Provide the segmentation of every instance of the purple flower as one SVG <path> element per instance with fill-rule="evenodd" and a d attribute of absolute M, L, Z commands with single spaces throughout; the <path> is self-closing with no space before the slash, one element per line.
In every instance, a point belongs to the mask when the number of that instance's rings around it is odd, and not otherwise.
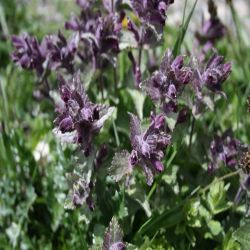
<path fill-rule="evenodd" d="M 209 171 L 213 171 L 213 170 L 218 168 L 220 163 L 222 162 L 227 166 L 231 168 L 237 167 L 236 166 L 238 162 L 238 158 L 240 146 L 240 142 L 232 137 L 232 132 L 228 131 L 227 131 L 221 136 L 215 136 L 214 140 L 211 142 L 210 149 L 211 162 L 209 164 Z"/>
<path fill-rule="evenodd" d="M 16 49 L 12 55 L 12 60 L 23 68 L 32 70 L 36 70 L 38 75 L 41 76 L 45 69 L 56 69 L 60 67 L 66 69 L 70 72 L 73 72 L 73 64 L 72 62 L 77 49 L 78 43 L 78 38 L 79 37 L 75 36 L 68 41 L 60 32 L 56 37 L 56 35 L 44 37 L 40 45 L 36 38 L 28 36 L 20 36 L 22 37 L 13 36 L 12 41 L 13 45 Z"/>
<path fill-rule="evenodd" d="M 70 187 L 70 190 L 67 196 L 65 203 L 65 208 L 68 209 L 74 209 L 83 205 L 84 204 L 86 204 L 92 212 L 94 210 L 94 206 L 92 198 L 92 192 L 94 187 L 94 183 L 91 181 L 86 181 L 86 179 L 76 173 L 71 173 L 66 175 L 67 180 Z"/>
<path fill-rule="evenodd" d="M 138 0 L 131 0 L 131 4 L 134 10 L 142 21 L 143 22 L 148 23 L 156 28 L 156 30 L 162 32 L 163 27 L 165 24 L 166 16 L 166 12 L 169 6 L 169 5 L 174 3 L 174 0 L 142 0 L 144 1 Z"/>
<path fill-rule="evenodd" d="M 126 246 L 124 242 L 123 241 L 123 233 L 120 227 L 116 218 L 114 217 L 113 217 L 105 233 L 104 238 L 102 250 L 125 250 Z"/>
<path fill-rule="evenodd" d="M 80 1 L 76 2 L 81 6 L 82 9 L 80 17 L 72 16 L 70 20 L 65 23 L 65 28 L 75 31 L 79 35 L 83 45 L 81 51 L 77 51 L 79 56 L 82 61 L 88 61 L 92 59 L 93 64 L 96 69 L 104 67 L 107 61 L 114 65 L 115 65 L 115 57 L 119 51 L 119 38 L 118 36 L 121 29 L 121 23 L 125 13 L 121 13 L 120 16 L 112 11 L 106 16 L 101 16 L 101 12 L 96 10 L 94 1 Z M 105 1 L 105 6 L 108 7 L 107 4 Z"/>
<path fill-rule="evenodd" d="M 104 62 L 110 62 L 114 66 L 116 61 L 115 57 L 119 51 L 119 38 L 118 36 L 119 32 L 119 28 L 117 31 L 117 17 L 112 14 L 108 14 L 110 15 L 104 17 L 100 17 L 96 20 L 94 33 L 84 33 L 86 32 L 81 33 L 81 38 L 84 42 L 88 51 L 90 51 L 92 55 L 93 64 L 95 68 L 101 68 L 104 66 Z"/>
<path fill-rule="evenodd" d="M 224 37 L 226 33 L 226 29 L 224 25 L 221 22 L 217 14 L 217 8 L 213 0 L 209 0 L 208 4 L 208 8 L 210 16 L 210 19 L 204 22 L 201 32 L 196 32 L 196 36 L 198 40 L 201 44 L 212 44 L 212 45 L 218 40 Z"/>
<path fill-rule="evenodd" d="M 192 85 L 195 96 L 194 103 L 193 102 L 192 112 L 194 116 L 201 114 L 203 106 L 205 106 L 212 110 L 214 109 L 214 94 L 218 94 L 224 97 L 226 97 L 224 92 L 222 90 L 222 84 L 226 81 L 229 76 L 231 72 L 231 63 L 224 63 L 224 57 L 215 54 L 208 60 L 207 64 L 203 64 L 205 63 L 197 60 L 196 66 L 193 66 L 194 70 Z"/>
<path fill-rule="evenodd" d="M 95 104 L 90 101 L 85 91 L 81 82 L 79 74 L 75 74 L 72 81 L 66 82 L 61 76 L 59 77 L 61 100 L 62 98 L 63 104 L 57 110 L 58 116 L 54 122 L 56 126 L 55 132 L 59 137 L 63 141 L 68 142 L 75 143 L 79 144 L 85 155 L 88 155 L 90 151 L 93 138 L 100 130 L 103 126 L 105 121 L 110 117 L 114 109 L 115 108 L 109 108 L 104 105 Z"/>
<path fill-rule="evenodd" d="M 207 87 L 213 91 L 221 91 L 221 86 L 224 81 L 228 78 L 231 72 L 231 63 L 224 63 L 223 65 L 224 58 L 225 57 L 221 56 L 215 54 L 215 55 L 211 57 L 203 73 L 202 74 L 201 78 L 202 83 L 206 85 Z"/>
<path fill-rule="evenodd" d="M 90 1 L 82 1 L 85 3 L 78 4 L 83 8 L 79 17 L 72 15 L 71 19 L 65 23 L 65 28 L 71 30 L 75 31 L 88 33 L 88 32 L 93 34 L 95 32 L 97 25 L 97 20 L 100 16 L 100 13 L 96 11 L 93 10 L 94 6 L 93 7 L 94 3 Z"/>
<path fill-rule="evenodd" d="M 147 80 L 141 83 L 141 87 L 145 90 L 152 100 L 160 105 L 164 113 L 168 114 L 173 112 L 177 112 L 178 96 L 180 96 L 186 84 L 192 81 L 193 73 L 193 69 L 189 66 L 184 66 L 184 56 L 178 56 L 175 58 L 173 58 L 172 52 L 168 50 L 165 55 L 161 63 L 159 70 L 154 72 L 152 76 Z"/>
<path fill-rule="evenodd" d="M 67 69 L 71 74 L 73 71 L 73 63 L 74 57 L 76 53 L 78 44 L 78 36 L 76 36 L 72 37 L 68 42 L 66 39 L 63 35 L 63 34 L 59 32 L 57 36 L 56 35 L 48 36 L 45 38 L 46 42 L 47 53 L 49 58 L 49 68 L 54 69 L 56 69 L 60 67 Z"/>
<path fill-rule="evenodd" d="M 116 20 L 114 15 L 110 14 L 110 15 L 98 19 L 98 23 L 97 28 L 95 34 L 96 40 L 97 38 L 98 47 L 100 51 L 100 53 L 106 53 L 110 50 L 115 51 L 113 52 L 118 53 L 119 51 L 119 42 L 118 38 L 117 33 L 115 30 L 115 24 Z"/>
<path fill-rule="evenodd" d="M 26 35 L 22 35 L 24 36 L 13 36 L 12 39 L 12 43 L 15 49 L 15 50 L 12 54 L 12 59 L 16 64 L 21 66 L 22 68 L 32 70 L 36 70 L 38 74 L 38 75 L 42 75 L 43 71 L 44 71 L 43 67 L 43 63 L 45 62 L 47 54 L 47 52 L 44 48 L 44 40 L 41 45 L 38 42 L 36 38 Z"/>
<path fill-rule="evenodd" d="M 140 165 L 143 169 L 146 176 L 148 186 L 151 185 L 153 181 L 153 175 L 157 172 L 161 172 L 164 170 L 164 166 L 162 162 L 161 162 L 164 157 L 164 151 L 169 144 L 170 144 L 171 136 L 165 133 L 165 120 L 163 114 L 157 115 L 151 115 L 151 123 L 148 129 L 142 131 L 141 124 L 139 118 L 132 114 L 130 114 L 131 134 L 131 144 L 133 149 L 131 153 L 129 158 L 129 162 L 131 166 Z"/>
<path fill-rule="evenodd" d="M 91 4 L 93 4 L 93 0 L 76 0 L 76 3 L 84 10 L 85 10 L 91 7 Z"/>

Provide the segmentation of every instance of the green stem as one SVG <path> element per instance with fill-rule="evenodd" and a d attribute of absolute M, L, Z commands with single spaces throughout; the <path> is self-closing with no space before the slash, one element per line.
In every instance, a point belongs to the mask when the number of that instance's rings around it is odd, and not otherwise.
<path fill-rule="evenodd" d="M 195 120 L 194 116 L 192 116 L 191 127 L 189 141 L 189 150 L 191 150 L 192 142 L 193 135 L 194 131 L 195 124 Z"/>
<path fill-rule="evenodd" d="M 227 179 L 237 175 L 241 172 L 241 169 L 239 169 L 233 172 L 231 172 L 223 176 L 216 179 L 208 185 L 200 190 L 200 194 L 204 194 L 206 191 L 210 189 L 213 184 L 214 186 L 214 182 L 226 180 Z"/>

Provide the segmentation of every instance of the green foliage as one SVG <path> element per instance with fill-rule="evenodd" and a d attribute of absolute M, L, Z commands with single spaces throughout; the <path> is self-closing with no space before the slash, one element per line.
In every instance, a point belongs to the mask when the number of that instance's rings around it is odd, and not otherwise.
<path fill-rule="evenodd" d="M 247 143 L 250 139 L 249 128 L 250 116 L 246 114 L 246 97 L 250 93 L 249 52 L 250 43 L 244 39 L 246 32 L 236 11 L 232 5 L 226 8 L 233 13 L 234 23 L 238 32 L 236 36 L 230 32 L 226 38 L 218 44 L 219 51 L 234 62 L 233 72 L 229 82 L 223 87 L 228 97 L 227 101 L 220 99 L 213 112 L 209 111 L 195 123 L 192 147 L 189 147 L 190 131 L 189 121 L 179 127 L 173 134 L 173 144 L 167 151 L 164 161 L 165 171 L 156 177 L 152 187 L 147 186 L 141 172 L 136 168 L 128 189 L 122 182 L 115 183 L 109 175 L 110 173 L 120 181 L 119 170 L 124 172 L 122 161 L 116 162 L 116 168 L 112 168 L 112 156 L 122 148 L 130 150 L 128 112 L 134 112 L 142 119 L 149 116 L 153 106 L 151 100 L 143 95 L 139 90 L 134 89 L 131 64 L 127 57 L 127 51 L 136 49 L 137 45 L 129 32 L 122 33 L 122 46 L 123 52 L 119 54 L 117 65 L 118 90 L 114 91 L 113 67 L 103 74 L 104 84 L 108 91 L 104 93 L 108 105 L 117 107 L 110 122 L 106 124 L 96 142 L 98 146 L 105 142 L 109 143 L 109 155 L 97 174 L 94 198 L 96 208 L 93 213 L 85 206 L 73 211 L 63 208 L 70 186 L 66 177 L 76 166 L 88 176 L 88 170 L 93 167 L 94 157 L 88 163 L 83 156 L 77 152 L 74 146 L 61 145 L 54 137 L 52 132 L 54 116 L 54 107 L 51 100 L 36 100 L 33 94 L 39 87 L 36 77 L 30 72 L 21 71 L 14 66 L 9 57 L 11 52 L 10 35 L 25 32 L 36 34 L 39 38 L 48 33 L 56 33 L 74 8 L 73 1 L 43 1 L 50 6 L 58 21 L 52 20 L 46 16 L 46 9 L 41 11 L 41 1 L 9 0 L 2 0 L 0 4 L 0 180 L 0 249 L 102 249 L 104 233 L 112 217 L 116 216 L 119 220 L 128 249 L 148 250 L 199 249 L 233 250 L 250 249 L 250 225 L 245 222 L 245 208 L 237 209 L 232 201 L 239 185 L 238 180 L 234 177 L 222 180 L 220 176 L 225 176 L 228 172 L 223 168 L 210 175 L 206 172 L 207 149 L 214 132 L 224 130 L 230 127 L 237 133 L 237 138 Z M 168 27 L 164 46 L 157 48 L 154 52 L 159 62 L 167 45 L 172 44 L 176 54 L 185 47 L 188 54 L 193 47 L 193 36 L 189 30 L 189 24 L 195 11 L 197 0 L 187 15 L 183 14 L 183 21 L 178 33 L 176 28 Z M 101 95 L 96 83 L 100 72 L 93 72 L 93 68 L 86 68 L 82 78 L 93 101 L 101 102 Z M 149 75 L 147 62 L 150 50 L 146 47 L 142 57 L 143 78 Z M 168 126 L 173 129 L 178 117 L 167 117 Z M 52 93 L 57 88 L 56 75 L 51 75 Z M 128 156 L 124 150 L 123 161 Z"/>
<path fill-rule="evenodd" d="M 240 243 L 241 247 L 242 250 L 245 250 L 250 248 L 250 224 L 248 223 L 239 228 L 234 232 L 232 236 L 234 240 Z"/>

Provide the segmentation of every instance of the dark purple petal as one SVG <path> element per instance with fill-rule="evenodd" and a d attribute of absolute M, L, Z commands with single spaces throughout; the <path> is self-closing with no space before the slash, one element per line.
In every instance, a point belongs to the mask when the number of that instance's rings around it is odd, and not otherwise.
<path fill-rule="evenodd" d="M 179 70 L 183 67 L 184 63 L 184 61 L 183 56 L 177 56 L 174 60 L 171 65 L 171 68 L 174 70 Z"/>
<path fill-rule="evenodd" d="M 59 127 L 59 129 L 63 132 L 61 133 L 69 132 L 73 130 L 73 121 L 71 117 L 69 116 L 65 118 L 60 122 Z"/>
<path fill-rule="evenodd" d="M 161 172 L 164 170 L 164 166 L 160 161 L 156 159 L 152 159 L 151 162 L 154 167 L 156 171 Z"/>

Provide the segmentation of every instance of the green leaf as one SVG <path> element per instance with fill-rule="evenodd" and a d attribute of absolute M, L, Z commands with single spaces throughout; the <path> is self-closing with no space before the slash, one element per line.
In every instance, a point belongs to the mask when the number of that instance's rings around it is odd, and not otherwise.
<path fill-rule="evenodd" d="M 220 233 L 220 231 L 221 233 L 223 229 L 219 221 L 210 220 L 208 223 L 208 226 L 210 230 L 212 235 L 215 236 L 219 235 Z"/>
<path fill-rule="evenodd" d="M 179 54 L 180 50 L 182 44 L 187 30 L 192 16 L 195 9 L 196 5 L 198 1 L 199 0 L 196 0 L 186 20 L 184 24 L 184 21 L 180 30 L 179 35 L 176 42 L 175 43 L 173 51 L 173 55 L 177 56 Z M 187 1 L 185 2 L 184 15 L 185 16 L 186 7 Z"/>
<path fill-rule="evenodd" d="M 133 170 L 130 164 L 129 163 L 129 152 L 125 150 L 122 151 L 115 154 L 112 161 L 111 166 L 109 169 L 109 173 L 112 179 L 117 182 L 121 180 L 122 178 L 131 174 Z"/>
<path fill-rule="evenodd" d="M 170 210 L 165 211 L 165 212 L 160 215 L 157 215 L 153 216 L 141 226 L 136 235 L 137 236 L 139 237 L 146 234 L 152 235 L 162 228 L 163 227 L 168 228 L 172 227 L 176 225 L 182 220 L 183 216 L 183 205 L 181 202 L 181 204 L 177 206 Z"/>
<path fill-rule="evenodd" d="M 211 212 L 215 215 L 220 213 L 230 208 L 231 207 L 231 203 L 227 201 L 227 191 L 229 187 L 229 183 L 228 185 L 224 185 L 224 182 L 215 180 L 213 185 L 210 187 L 210 191 L 207 196 L 206 201 L 208 204 Z"/>
<path fill-rule="evenodd" d="M 250 223 L 248 223 L 243 226 L 237 229 L 233 234 L 233 238 L 240 243 L 242 250 L 249 250 L 250 248 Z"/>

